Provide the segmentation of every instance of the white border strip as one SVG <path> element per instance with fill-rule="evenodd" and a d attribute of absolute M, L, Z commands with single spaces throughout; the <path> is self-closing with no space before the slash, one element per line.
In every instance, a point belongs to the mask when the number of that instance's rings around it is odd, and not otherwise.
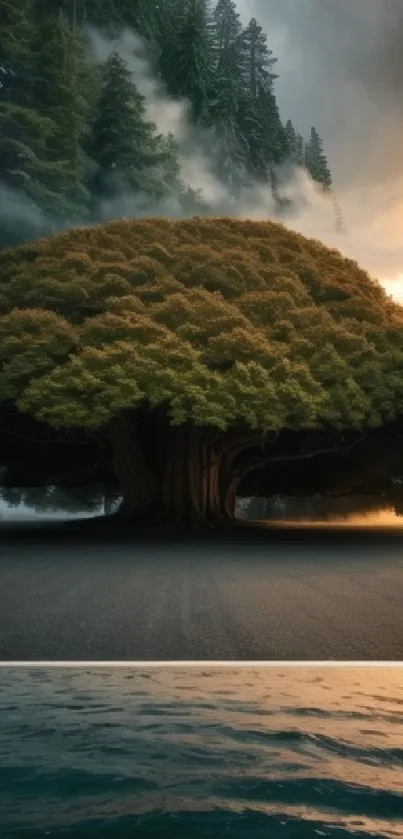
<path fill-rule="evenodd" d="M 123 668 L 127 667 L 139 669 L 187 668 L 198 669 L 214 668 L 229 669 L 251 668 L 255 669 L 306 668 L 314 667 L 327 668 L 384 668 L 403 668 L 403 662 L 391 661 L 374 662 L 370 661 L 257 661 L 157 661 L 152 661 L 20 661 L 0 662 L 0 668 L 6 669 L 25 668 L 78 668 L 82 669 L 115 668 Z"/>

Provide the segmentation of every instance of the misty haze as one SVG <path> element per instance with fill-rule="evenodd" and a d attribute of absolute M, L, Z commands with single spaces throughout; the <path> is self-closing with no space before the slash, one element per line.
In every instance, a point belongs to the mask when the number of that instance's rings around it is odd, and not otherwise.
<path fill-rule="evenodd" d="M 295 171 L 292 182 L 287 184 L 286 195 L 291 195 L 297 204 L 287 221 L 297 230 L 316 237 L 356 259 L 383 283 L 388 292 L 402 299 L 402 249 L 400 233 L 403 202 L 402 155 L 400 137 L 402 116 L 401 93 L 403 70 L 401 51 L 403 12 L 399 0 L 355 0 L 354 4 L 346 0 L 302 0 L 237 0 L 237 8 L 245 25 L 254 14 L 267 33 L 269 46 L 277 60 L 275 89 L 282 120 L 291 119 L 301 133 L 308 138 L 312 125 L 318 126 L 323 138 L 333 178 L 333 184 L 345 223 L 345 236 L 335 235 L 333 209 L 316 194 L 303 171 Z M 179 145 L 179 159 L 186 186 L 201 193 L 209 212 L 260 218 L 275 217 L 276 209 L 270 196 L 255 182 L 235 204 L 225 185 L 216 175 L 216 162 L 211 154 L 213 147 L 205 129 L 194 130 L 188 123 L 189 100 L 168 96 L 166 86 L 153 69 L 152 50 L 136 29 L 119 24 L 120 37 L 112 39 L 102 27 L 95 27 L 90 21 L 85 28 L 87 47 L 96 63 L 103 61 L 116 49 L 126 62 L 139 91 L 144 96 L 148 115 L 166 137 L 171 132 Z M 13 184 L 3 170 L 0 226 L 26 227 L 34 236 L 54 222 L 34 199 Z M 103 201 L 98 209 L 104 218 L 141 216 L 145 214 L 180 215 L 184 212 L 175 189 L 154 207 L 146 195 L 123 189 L 119 199 Z M 5 43 L 2 89 L 7 91 L 13 68 L 6 65 L 7 47 Z M 79 223 L 73 214 L 60 225 Z"/>

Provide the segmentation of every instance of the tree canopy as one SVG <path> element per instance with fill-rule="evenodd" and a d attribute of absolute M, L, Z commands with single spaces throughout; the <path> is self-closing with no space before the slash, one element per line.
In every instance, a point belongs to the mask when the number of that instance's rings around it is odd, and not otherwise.
<path fill-rule="evenodd" d="M 265 431 L 326 425 L 338 428 L 373 427 L 393 419 L 403 411 L 403 311 L 356 263 L 277 224 L 196 218 L 182 221 L 158 219 L 110 223 L 100 227 L 77 229 L 47 240 L 0 254 L 1 289 L 0 308 L 0 397 L 56 427 L 71 426 L 102 427 L 124 408 L 165 406 L 174 424 L 187 422 L 224 429 L 238 424 Z"/>
<path fill-rule="evenodd" d="M 338 253 L 272 222 L 241 221 L 225 218 L 159 219 L 113 222 L 80 229 L 0 253 L 0 412 L 10 406 L 55 430 L 74 429 L 93 435 L 103 431 L 112 437 L 115 474 L 133 508 L 144 510 L 162 492 L 164 506 L 182 514 L 186 499 L 193 493 L 190 508 L 206 511 L 205 476 L 209 475 L 213 512 L 234 509 L 236 490 L 240 480 L 239 457 L 249 450 L 255 457 L 285 433 L 349 435 L 383 427 L 403 417 L 403 309 L 355 263 Z M 300 453 L 294 442 L 291 457 Z"/>

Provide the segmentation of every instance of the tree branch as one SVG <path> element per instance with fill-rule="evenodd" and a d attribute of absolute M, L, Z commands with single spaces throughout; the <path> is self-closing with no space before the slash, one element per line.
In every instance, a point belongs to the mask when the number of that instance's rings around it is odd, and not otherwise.
<path fill-rule="evenodd" d="M 359 438 L 347 446 L 343 447 L 330 447 L 307 452 L 301 452 L 291 455 L 284 455 L 276 457 L 255 458 L 253 462 L 249 461 L 244 468 L 239 470 L 239 482 L 245 478 L 251 472 L 264 467 L 272 463 L 294 462 L 310 460 L 318 456 L 333 455 L 342 455 L 351 451 L 355 448 L 365 439 L 366 435 L 361 434 Z"/>

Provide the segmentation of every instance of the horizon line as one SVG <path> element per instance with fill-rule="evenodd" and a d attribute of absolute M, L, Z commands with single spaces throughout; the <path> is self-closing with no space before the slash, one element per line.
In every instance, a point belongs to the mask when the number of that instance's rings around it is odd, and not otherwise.
<path fill-rule="evenodd" d="M 222 668 L 231 669 L 248 668 L 259 669 L 321 667 L 370 668 L 403 667 L 403 661 L 317 661 L 313 660 L 303 661 L 214 661 L 207 660 L 193 661 L 128 661 L 20 661 L 0 662 L 0 668 L 6 669 L 21 668 L 74 668 L 78 669 L 99 668 L 123 668 L 127 667 L 141 669 L 167 668 L 171 669 L 178 668 Z"/>

